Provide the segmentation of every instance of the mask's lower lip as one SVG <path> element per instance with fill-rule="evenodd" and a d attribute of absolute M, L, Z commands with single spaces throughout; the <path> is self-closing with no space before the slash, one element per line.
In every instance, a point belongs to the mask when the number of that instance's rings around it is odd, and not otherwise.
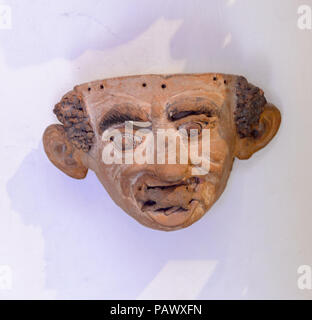
<path fill-rule="evenodd" d="M 169 216 L 171 214 L 181 212 L 185 212 L 189 211 L 190 208 L 187 207 L 187 208 L 179 206 L 175 206 L 159 207 L 155 201 L 149 200 L 145 202 L 141 208 L 142 211 L 151 213 L 152 214 L 157 214 L 161 213 L 167 215 L 165 216 Z M 189 207 L 194 201 L 198 201 L 194 199 L 191 199 L 189 202 Z"/>
<path fill-rule="evenodd" d="M 157 209 L 153 212 L 157 214 L 158 213 L 162 213 L 166 215 L 166 216 L 170 216 L 168 215 L 173 214 L 178 212 L 180 212 L 178 211 L 185 212 L 189 210 L 178 206 L 171 206 L 173 207 L 161 208 Z"/>
<path fill-rule="evenodd" d="M 179 207 L 175 207 L 165 208 L 163 209 L 167 209 L 166 211 L 161 209 L 151 210 L 147 210 L 146 213 L 155 221 L 161 225 L 167 227 L 176 227 L 185 223 L 186 223 L 186 221 L 190 219 L 193 213 L 195 208 L 199 204 L 199 200 L 192 199 L 191 203 L 187 209 Z"/>

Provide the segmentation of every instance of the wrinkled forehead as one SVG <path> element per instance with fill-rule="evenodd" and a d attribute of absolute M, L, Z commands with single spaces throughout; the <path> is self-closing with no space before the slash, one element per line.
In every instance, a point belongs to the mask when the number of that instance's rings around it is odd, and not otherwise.
<path fill-rule="evenodd" d="M 81 93 L 87 106 L 89 114 L 93 117 L 101 116 L 112 108 L 122 108 L 131 110 L 138 107 L 144 114 L 149 114 L 158 109 L 160 113 L 168 104 L 182 101 L 185 99 L 204 99 L 211 102 L 218 107 L 222 106 L 227 95 L 232 92 L 234 77 L 230 75 L 208 73 L 206 74 L 190 74 L 168 75 L 142 75 L 114 78 L 90 82 L 75 87 L 75 91 Z"/>

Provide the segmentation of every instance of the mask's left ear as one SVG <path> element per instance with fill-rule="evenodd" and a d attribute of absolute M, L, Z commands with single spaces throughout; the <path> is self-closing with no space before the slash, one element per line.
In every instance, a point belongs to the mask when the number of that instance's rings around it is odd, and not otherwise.
<path fill-rule="evenodd" d="M 264 110 L 260 116 L 259 124 L 254 130 L 254 135 L 251 137 L 240 138 L 237 134 L 236 145 L 236 156 L 240 159 L 247 159 L 251 157 L 253 153 L 254 153 L 266 146 L 276 134 L 279 128 L 281 120 L 281 116 L 280 112 L 274 105 L 270 104 L 265 104 Z"/>
<path fill-rule="evenodd" d="M 73 145 L 68 139 L 65 132 L 63 125 L 55 124 L 49 126 L 45 131 L 43 137 L 43 142 L 45 151 L 48 157 L 53 164 L 59 169 L 71 177 L 78 179 L 82 179 L 87 175 L 88 169 L 84 165 L 82 161 L 83 151 L 76 148 Z"/>

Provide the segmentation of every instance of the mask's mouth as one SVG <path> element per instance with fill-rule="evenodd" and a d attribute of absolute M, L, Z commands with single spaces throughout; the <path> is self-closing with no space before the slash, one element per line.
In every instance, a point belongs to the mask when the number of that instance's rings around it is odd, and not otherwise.
<path fill-rule="evenodd" d="M 136 184 L 135 193 L 135 198 L 140 209 L 143 212 L 149 216 L 155 221 L 164 226 L 168 227 L 172 227 L 180 225 L 186 222 L 191 216 L 195 208 L 199 202 L 198 195 L 196 198 L 196 194 L 201 181 L 198 177 L 193 177 L 175 184 L 147 179 Z"/>

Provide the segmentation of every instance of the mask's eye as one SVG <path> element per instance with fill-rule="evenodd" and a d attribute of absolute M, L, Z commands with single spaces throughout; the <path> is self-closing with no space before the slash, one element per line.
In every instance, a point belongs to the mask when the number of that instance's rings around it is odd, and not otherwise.
<path fill-rule="evenodd" d="M 135 149 L 137 145 L 138 145 L 142 142 L 142 138 L 141 137 L 136 135 L 132 135 L 128 133 L 121 133 L 120 135 L 114 136 L 114 138 L 112 140 L 116 148 L 120 151 L 125 151 L 133 149 Z"/>
<path fill-rule="evenodd" d="M 197 135 L 198 137 L 201 135 L 202 129 L 202 125 L 199 123 L 193 122 L 189 122 L 179 126 L 178 130 L 180 131 L 182 135 L 189 137 L 189 138 L 194 137 Z"/>

